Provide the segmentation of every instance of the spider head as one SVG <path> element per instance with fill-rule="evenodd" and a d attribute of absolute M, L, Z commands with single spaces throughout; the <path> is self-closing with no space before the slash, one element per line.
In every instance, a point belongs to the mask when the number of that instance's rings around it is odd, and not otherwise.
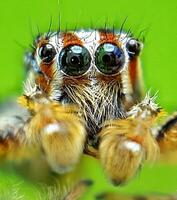
<path fill-rule="evenodd" d="M 98 131 L 100 125 L 106 120 L 117 117 L 122 118 L 124 115 L 125 100 L 131 99 L 137 78 L 137 60 L 143 45 L 137 40 L 125 33 L 105 30 L 87 30 L 79 30 L 81 31 L 55 32 L 37 38 L 35 45 L 35 52 L 33 53 L 32 72 L 32 77 L 35 83 L 48 98 L 52 100 L 56 100 L 64 104 L 71 103 L 77 104 L 85 118 L 89 123 L 89 127 L 96 127 L 94 132 Z"/>

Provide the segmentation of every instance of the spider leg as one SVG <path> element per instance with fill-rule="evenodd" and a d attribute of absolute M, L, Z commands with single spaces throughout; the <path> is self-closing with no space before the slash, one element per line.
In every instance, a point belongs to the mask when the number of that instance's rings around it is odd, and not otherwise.
<path fill-rule="evenodd" d="M 156 138 L 158 142 L 162 153 L 164 152 L 168 152 L 177 151 L 177 112 L 176 112 L 169 117 L 167 119 L 163 124 L 158 127 L 155 131 Z"/>
<path fill-rule="evenodd" d="M 2 104 L 0 108 L 0 158 L 3 159 L 12 159 L 16 158 L 20 159 L 23 153 L 22 152 L 22 147 L 24 143 L 25 136 L 23 128 L 25 124 L 29 117 L 29 116 L 28 112 L 24 109 L 18 106 L 17 103 L 12 102 L 9 102 Z"/>
<path fill-rule="evenodd" d="M 140 103 L 133 107 L 127 114 L 127 118 L 123 119 L 107 121 L 99 135 L 100 139 L 99 152 L 100 160 L 108 177 L 109 177 L 114 185 L 117 185 L 125 183 L 131 179 L 135 175 L 142 164 L 145 160 L 150 161 L 155 161 L 159 153 L 159 148 L 158 144 L 156 140 L 151 132 L 151 129 L 161 112 L 158 106 L 154 103 L 154 99 L 147 94 L 144 100 Z"/>
<path fill-rule="evenodd" d="M 76 200 L 81 198 L 88 188 L 89 187 L 94 183 L 90 180 L 83 180 L 81 181 L 75 185 L 74 186 L 65 196 L 65 197 L 61 199 L 63 200 Z"/>
<path fill-rule="evenodd" d="M 106 193 L 100 194 L 96 196 L 96 200 L 121 200 L 119 199 L 124 200 L 175 200 L 177 199 L 177 195 L 163 194 L 160 193 L 158 194 L 136 195 L 132 195 L 120 194 L 108 192 Z"/>
<path fill-rule="evenodd" d="M 0 127 L 0 155 L 1 159 L 21 160 L 30 158 L 29 159 L 33 158 L 33 155 L 40 155 L 42 150 L 44 154 L 47 161 L 53 170 L 59 173 L 64 173 L 71 170 L 74 166 L 79 160 L 83 152 L 86 134 L 85 132 L 84 123 L 77 115 L 76 107 L 70 106 L 63 106 L 56 102 L 52 102 L 48 101 L 44 103 L 40 102 L 36 102 L 35 99 L 31 99 L 24 95 L 19 98 L 19 103 L 25 107 L 24 110 L 16 104 L 14 109 L 12 105 L 8 105 L 11 111 L 5 116 L 5 112 L 3 115 L 3 110 L 1 110 Z M 8 110 L 5 107 L 4 110 Z"/>
<path fill-rule="evenodd" d="M 62 105 L 57 102 L 49 101 L 44 103 L 34 101 L 28 97 L 24 95 L 19 98 L 19 102 L 30 110 L 31 110 L 32 115 L 31 119 L 24 129 L 26 134 L 26 138 L 27 142 L 37 148 L 39 147 L 43 152 L 48 163 L 51 166 L 52 170 L 58 173 L 64 173 L 70 171 L 78 162 L 83 152 L 86 134 L 85 132 L 84 123 L 77 114 L 77 109 L 73 106 L 66 105 Z"/>

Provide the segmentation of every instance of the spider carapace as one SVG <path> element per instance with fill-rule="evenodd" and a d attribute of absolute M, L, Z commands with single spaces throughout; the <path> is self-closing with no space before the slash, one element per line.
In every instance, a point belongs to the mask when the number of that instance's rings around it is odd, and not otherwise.
<path fill-rule="evenodd" d="M 20 147 L 30 146 L 40 148 L 52 170 L 58 173 L 66 173 L 71 170 L 79 161 L 83 153 L 90 155 L 98 159 L 103 167 L 106 175 L 115 186 L 126 182 L 131 179 L 146 160 L 151 162 L 157 159 L 159 153 L 164 150 L 173 150 L 177 149 L 177 117 L 176 113 L 159 124 L 160 119 L 165 112 L 155 103 L 155 96 L 151 97 L 148 92 L 143 99 L 143 87 L 139 57 L 143 46 L 142 42 L 121 30 L 120 31 L 98 30 L 78 30 L 80 31 L 52 32 L 37 37 L 34 43 L 34 51 L 26 54 L 25 59 L 28 71 L 23 94 L 17 101 L 28 111 L 25 117 L 19 112 L 9 121 L 1 126 L 2 137 L 1 142 L 1 150 L 3 155 Z"/>

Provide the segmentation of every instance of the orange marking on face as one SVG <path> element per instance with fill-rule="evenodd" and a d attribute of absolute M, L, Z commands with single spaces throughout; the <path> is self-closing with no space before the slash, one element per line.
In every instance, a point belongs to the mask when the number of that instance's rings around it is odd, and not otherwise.
<path fill-rule="evenodd" d="M 63 33 L 63 41 L 64 47 L 72 45 L 83 45 L 83 44 L 79 37 L 77 37 L 74 33 L 68 32 L 67 33 Z"/>
<path fill-rule="evenodd" d="M 39 86 L 44 92 L 48 93 L 50 90 L 50 86 L 48 80 L 46 80 L 46 78 L 42 75 L 38 75 L 35 80 L 37 85 L 39 85 Z"/>
<path fill-rule="evenodd" d="M 54 75 L 53 62 L 54 64 L 53 60 L 52 62 L 48 64 L 41 62 L 40 67 L 41 71 L 50 79 L 52 79 Z"/>
<path fill-rule="evenodd" d="M 134 89 L 136 87 L 137 73 L 138 73 L 137 70 L 137 66 L 138 62 L 137 64 L 137 58 L 133 58 L 130 62 L 129 66 L 129 70 L 131 83 Z"/>
<path fill-rule="evenodd" d="M 100 33 L 99 31 L 100 37 L 100 41 L 99 42 L 100 44 L 107 43 L 113 43 L 119 46 L 120 44 L 119 40 L 117 39 L 119 39 L 117 35 L 116 35 L 111 32 L 101 31 Z"/>
<path fill-rule="evenodd" d="M 39 48 L 43 45 L 48 43 L 50 41 L 44 38 L 41 38 L 38 42 L 37 44 L 37 48 L 38 46 Z"/>

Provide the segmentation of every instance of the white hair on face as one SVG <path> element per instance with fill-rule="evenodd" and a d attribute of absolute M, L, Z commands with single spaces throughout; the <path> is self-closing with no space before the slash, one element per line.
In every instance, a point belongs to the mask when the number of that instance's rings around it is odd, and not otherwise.
<path fill-rule="evenodd" d="M 33 81 L 33 77 L 29 76 L 24 84 L 24 93 L 26 96 L 31 97 L 35 96 L 37 92 L 39 92 L 36 84 L 34 80 Z"/>

